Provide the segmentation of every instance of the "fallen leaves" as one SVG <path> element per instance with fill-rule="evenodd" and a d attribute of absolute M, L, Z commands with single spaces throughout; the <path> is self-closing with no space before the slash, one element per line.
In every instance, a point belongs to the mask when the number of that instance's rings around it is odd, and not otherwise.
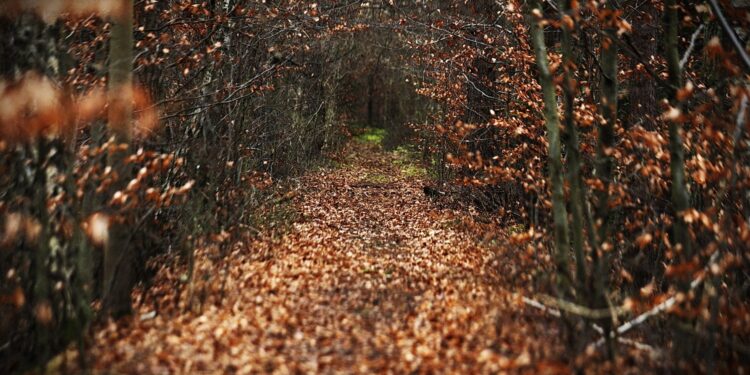
<path fill-rule="evenodd" d="M 636 238 L 635 242 L 638 246 L 640 249 L 644 249 L 648 244 L 652 242 L 654 236 L 650 233 L 643 233 Z"/>
<path fill-rule="evenodd" d="M 496 250 L 477 243 L 476 237 L 445 223 L 460 221 L 467 213 L 438 207 L 422 194 L 422 181 L 405 178 L 379 148 L 357 143 L 345 168 L 309 174 L 302 179 L 299 192 L 288 196 L 302 216 L 280 240 L 255 240 L 233 244 L 226 259 L 220 259 L 218 246 L 197 251 L 193 291 L 190 297 L 177 280 L 182 271 L 163 266 L 136 316 L 148 317 L 106 326 L 96 334 L 96 343 L 90 353 L 96 362 L 96 369 L 129 373 L 175 372 L 242 373 L 269 372 L 495 372 L 528 367 L 538 358 L 555 358 L 563 350 L 544 318 L 534 323 L 518 319 L 525 314 L 523 305 L 512 303 L 512 294 L 504 290 L 489 264 L 496 259 Z M 375 173 L 389 176 L 389 182 L 358 185 L 363 176 Z M 258 258 L 255 254 L 270 245 L 272 257 Z"/>

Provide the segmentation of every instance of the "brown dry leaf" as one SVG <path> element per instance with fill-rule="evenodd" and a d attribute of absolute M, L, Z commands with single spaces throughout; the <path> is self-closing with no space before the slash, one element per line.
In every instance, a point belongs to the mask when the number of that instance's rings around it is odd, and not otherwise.
<path fill-rule="evenodd" d="M 126 373 L 163 372 L 253 373 L 258 372 L 491 372 L 533 366 L 536 358 L 557 359 L 565 350 L 547 319 L 518 319 L 531 312 L 509 290 L 514 275 L 525 273 L 502 247 L 485 247 L 485 229 L 474 221 L 467 212 L 438 206 L 423 194 L 423 181 L 403 177 L 388 154 L 372 146 L 357 144 L 349 152 L 347 168 L 308 173 L 297 191 L 282 198 L 292 200 L 300 216 L 281 240 L 265 235 L 235 240 L 219 232 L 212 245 L 197 250 L 192 287 L 175 287 L 186 270 L 163 266 L 137 315 L 155 317 L 106 327 L 96 335 L 97 341 L 91 352 L 97 368 Z M 367 175 L 388 175 L 388 182 L 366 182 Z M 221 241 L 231 250 L 226 259 L 217 257 Z M 504 274 L 497 270 L 514 264 L 514 274 Z M 502 347 L 502 355 L 493 348 L 493 342 Z M 528 230 L 526 241 L 531 241 L 535 233 Z M 452 223 L 462 222 L 460 231 Z M 162 306 L 156 313 L 152 306 Z M 481 343 L 482 349 L 472 347 Z"/>

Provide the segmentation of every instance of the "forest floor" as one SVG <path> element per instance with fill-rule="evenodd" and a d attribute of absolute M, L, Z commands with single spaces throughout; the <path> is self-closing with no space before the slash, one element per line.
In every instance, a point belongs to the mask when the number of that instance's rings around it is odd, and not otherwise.
<path fill-rule="evenodd" d="M 288 229 L 279 238 L 236 241 L 223 256 L 218 248 L 209 246 L 196 252 L 194 283 L 185 283 L 184 266 L 164 266 L 158 271 L 152 286 L 138 298 L 136 316 L 98 329 L 90 354 L 97 371 L 124 373 L 155 373 L 360 372 L 419 372 L 482 373 L 515 370 L 534 373 L 565 368 L 553 360 L 565 352 L 555 318 L 526 306 L 511 285 L 525 271 L 501 262 L 512 260 L 502 235 L 489 241 L 472 230 L 474 218 L 467 210 L 432 200 L 423 193 L 424 177 L 404 166 L 396 153 L 383 151 L 377 144 L 353 140 L 337 166 L 313 171 L 300 178 L 291 206 L 298 213 Z"/>

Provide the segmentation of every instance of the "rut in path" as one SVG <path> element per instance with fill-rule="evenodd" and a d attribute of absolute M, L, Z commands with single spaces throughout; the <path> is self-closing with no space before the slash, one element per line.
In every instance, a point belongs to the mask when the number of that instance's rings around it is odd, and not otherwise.
<path fill-rule="evenodd" d="M 392 155 L 370 145 L 354 143 L 344 166 L 310 173 L 303 177 L 294 206 L 300 215 L 287 234 L 271 244 L 259 242 L 250 244 L 238 243 L 222 264 L 213 250 L 198 251 L 195 297 L 205 301 L 198 309 L 169 309 L 170 304 L 183 304 L 187 293 L 174 285 L 179 271 L 164 267 L 149 293 L 169 302 L 142 302 L 139 313 L 146 314 L 159 307 L 155 318 L 115 324 L 98 331 L 92 353 L 98 369 L 130 373 L 176 372 L 181 373 L 324 372 L 434 371 L 487 372 L 509 369 L 532 371 L 543 361 L 560 355 L 553 324 L 538 312 L 526 310 L 497 274 L 497 263 L 499 248 L 488 248 L 457 224 L 469 219 L 464 211 L 441 208 L 422 193 L 422 180 L 405 177 L 392 162 Z M 367 176 L 388 176 L 376 180 Z"/>

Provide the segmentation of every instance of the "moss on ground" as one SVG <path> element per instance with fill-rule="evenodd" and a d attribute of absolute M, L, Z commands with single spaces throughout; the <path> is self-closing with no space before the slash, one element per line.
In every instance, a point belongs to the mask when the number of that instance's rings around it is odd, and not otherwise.
<path fill-rule="evenodd" d="M 386 184 L 390 182 L 391 182 L 391 178 L 383 174 L 377 173 L 369 173 L 371 174 L 367 174 L 363 180 L 363 182 L 374 184 Z"/>
<path fill-rule="evenodd" d="M 522 233 L 527 231 L 526 227 L 524 225 L 520 224 L 516 224 L 510 226 L 506 228 L 507 233 L 511 235 Z"/>
<path fill-rule="evenodd" d="M 361 142 L 366 143 L 382 146 L 383 141 L 385 138 L 387 133 L 385 129 L 366 127 L 368 128 L 364 128 L 364 132 L 356 137 L 357 140 Z"/>
<path fill-rule="evenodd" d="M 426 178 L 429 172 L 420 164 L 418 156 L 418 152 L 406 146 L 398 146 L 392 153 L 394 160 L 394 165 L 398 166 L 403 176 L 411 178 Z"/>

